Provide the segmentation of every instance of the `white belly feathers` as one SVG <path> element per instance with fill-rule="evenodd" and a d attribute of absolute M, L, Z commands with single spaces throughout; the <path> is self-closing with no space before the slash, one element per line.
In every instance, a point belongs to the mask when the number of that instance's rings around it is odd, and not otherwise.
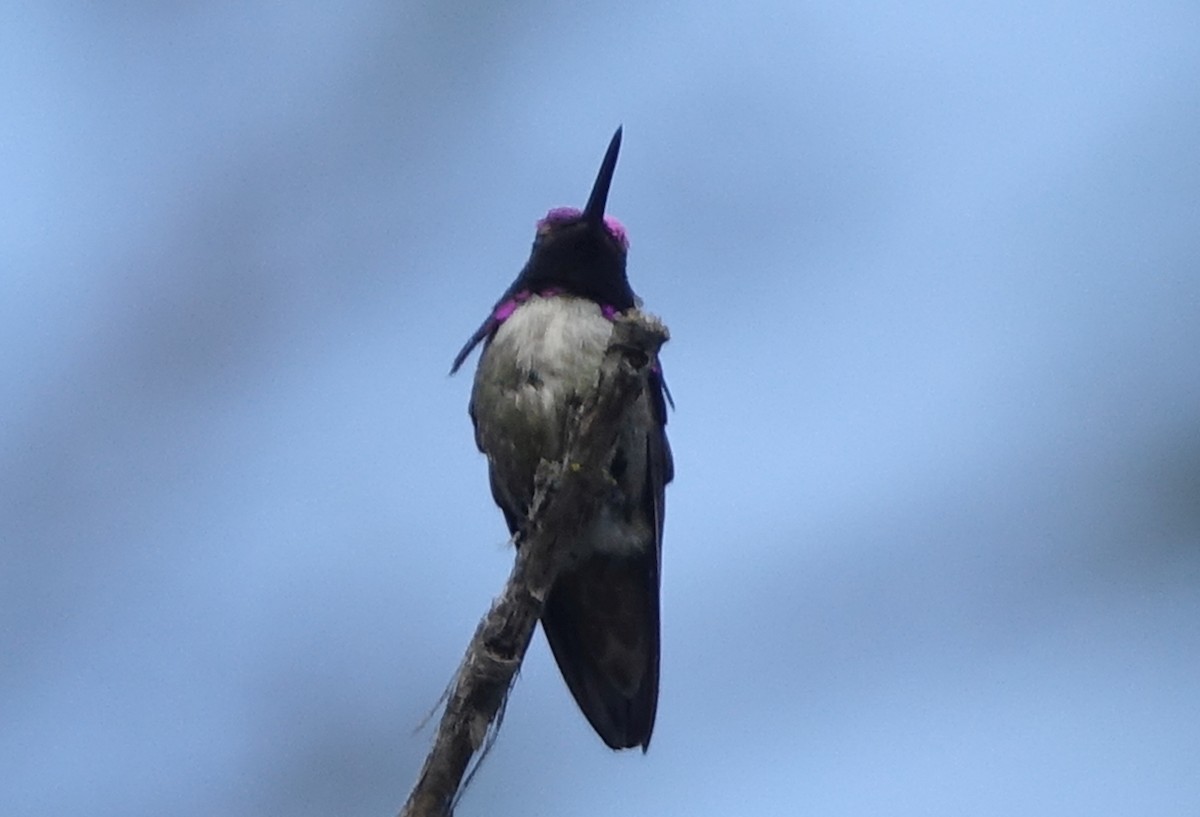
<path fill-rule="evenodd" d="M 612 332 L 612 323 L 603 316 L 597 303 L 584 299 L 560 296 L 545 298 L 535 296 L 520 307 L 501 325 L 491 343 L 498 357 L 514 362 L 524 382 L 518 388 L 522 400 L 531 400 L 541 405 L 524 407 L 544 412 L 556 410 L 555 405 L 568 393 L 582 394 L 593 385 Z"/>
<path fill-rule="evenodd" d="M 519 513 L 532 501 L 536 469 L 541 459 L 556 460 L 562 456 L 570 410 L 593 388 L 614 327 L 594 301 L 561 295 L 545 298 L 535 296 L 517 308 L 499 327 L 482 355 L 472 399 L 478 446 L 487 453 L 494 487 L 504 505 Z M 644 395 L 628 408 L 630 413 L 619 443 L 625 465 L 619 487 L 576 545 L 582 549 L 618 553 L 641 550 L 654 544 L 653 520 L 639 510 L 647 473 L 645 429 L 651 426 L 649 401 Z"/>

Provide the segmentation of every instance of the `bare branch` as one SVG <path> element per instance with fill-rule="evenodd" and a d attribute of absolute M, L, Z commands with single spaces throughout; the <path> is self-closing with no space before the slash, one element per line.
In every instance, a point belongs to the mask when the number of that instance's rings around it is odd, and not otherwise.
<path fill-rule="evenodd" d="M 605 495 L 609 486 L 607 471 L 627 411 L 645 385 L 644 368 L 656 364 L 658 351 L 669 335 L 660 320 L 633 309 L 614 321 L 614 331 L 598 376 L 596 388 L 579 408 L 569 431 L 564 459 L 556 463 L 542 462 L 538 475 L 538 484 L 526 530 L 522 532 L 515 564 L 503 590 L 477 628 L 459 668 L 432 747 L 400 817 L 449 817 L 470 759 L 481 749 L 520 668 L 550 587 L 571 556 L 571 542 L 577 539 L 582 521 L 588 519 L 587 507 Z"/>

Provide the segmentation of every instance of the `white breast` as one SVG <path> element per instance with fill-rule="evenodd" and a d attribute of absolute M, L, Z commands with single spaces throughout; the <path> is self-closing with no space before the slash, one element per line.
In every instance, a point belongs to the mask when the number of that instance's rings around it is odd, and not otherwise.
<path fill-rule="evenodd" d="M 544 298 L 536 296 L 516 310 L 500 327 L 492 341 L 493 352 L 510 361 L 539 388 L 553 392 L 572 391 L 581 392 L 592 385 L 611 335 L 613 324 L 602 315 L 598 304 L 585 299 L 561 296 Z"/>
<path fill-rule="evenodd" d="M 485 349 L 476 376 L 472 400 L 478 446 L 488 455 L 494 491 L 504 507 L 524 509 L 533 498 L 535 472 L 541 459 L 557 461 L 563 454 L 565 424 L 569 409 L 593 389 L 614 327 L 593 301 L 566 296 L 534 297 L 520 306 L 503 322 Z M 575 545 L 585 550 L 626 554 L 654 546 L 654 520 L 626 506 L 638 504 L 645 491 L 644 481 L 648 472 L 646 430 L 651 427 L 649 400 L 643 395 L 630 409 L 620 444 L 627 464 L 620 486 L 629 496 L 605 504 Z"/>

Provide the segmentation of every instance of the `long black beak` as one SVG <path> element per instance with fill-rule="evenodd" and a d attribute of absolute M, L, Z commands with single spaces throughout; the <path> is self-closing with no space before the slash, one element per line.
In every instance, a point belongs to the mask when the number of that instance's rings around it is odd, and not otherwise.
<path fill-rule="evenodd" d="M 595 226 L 602 226 L 607 199 L 619 152 L 622 136 L 622 127 L 618 127 L 610 142 L 586 205 L 583 212 L 584 221 Z"/>

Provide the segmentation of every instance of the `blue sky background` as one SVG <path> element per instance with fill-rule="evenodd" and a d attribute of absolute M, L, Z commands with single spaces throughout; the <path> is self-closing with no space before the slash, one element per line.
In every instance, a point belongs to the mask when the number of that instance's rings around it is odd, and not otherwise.
<path fill-rule="evenodd" d="M 582 204 L 612 128 L 623 122 L 626 139 L 609 206 L 630 230 L 632 283 L 674 334 L 663 356 L 678 409 L 670 419 L 678 476 L 668 495 L 661 708 L 650 754 L 608 752 L 577 712 L 539 635 L 522 672 L 499 740 L 458 814 L 1195 815 L 1200 807 L 1200 8 L 1194 2 L 579 4 L 357 3 L 327 5 L 11 3 L 0 14 L 0 763 L 0 811 L 7 815 L 390 815 L 403 803 L 431 737 L 413 730 L 437 698 L 512 561 L 465 412 L 471 376 L 446 377 L 451 358 L 525 260 L 535 220 L 553 205 Z"/>

